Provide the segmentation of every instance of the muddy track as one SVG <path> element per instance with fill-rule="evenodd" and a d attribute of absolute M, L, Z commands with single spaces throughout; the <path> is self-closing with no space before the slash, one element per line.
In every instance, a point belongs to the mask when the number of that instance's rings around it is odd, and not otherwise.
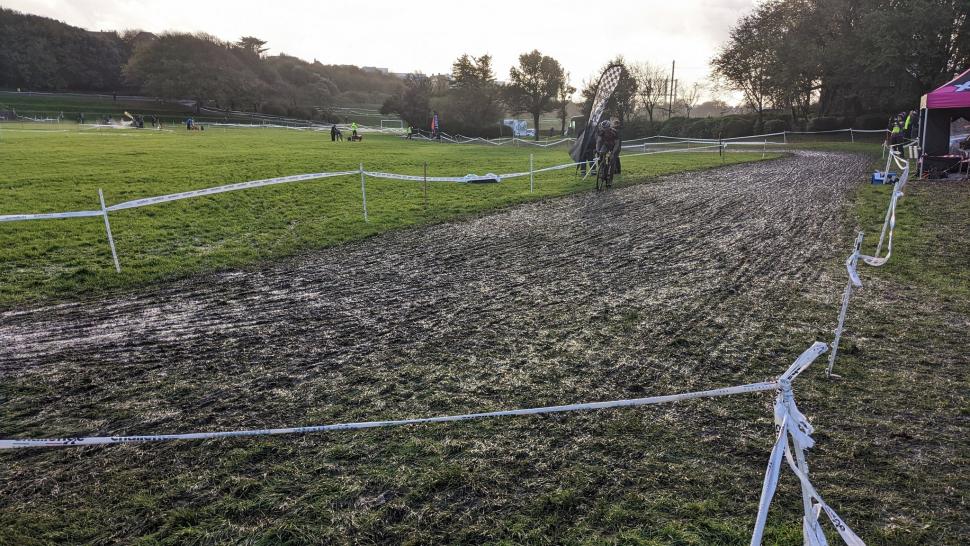
<path fill-rule="evenodd" d="M 8 378 L 6 420 L 23 426 L 6 433 L 147 433 L 218 427 L 304 424 L 313 417 L 391 417 L 410 412 L 485 409 L 472 405 L 488 399 L 501 406 L 624 396 L 641 385 L 660 381 L 676 389 L 753 378 L 742 352 L 766 329 L 785 330 L 785 304 L 792 290 L 809 290 L 823 269 L 848 249 L 838 247 L 844 201 L 863 175 L 866 161 L 851 155 L 808 152 L 774 161 L 666 177 L 652 183 L 519 206 L 477 219 L 397 232 L 295 258 L 257 270 L 207 275 L 116 298 L 0 313 L 0 372 Z M 337 392 L 380 398 L 384 412 L 339 406 Z M 724 365 L 695 372 L 713 358 Z"/>

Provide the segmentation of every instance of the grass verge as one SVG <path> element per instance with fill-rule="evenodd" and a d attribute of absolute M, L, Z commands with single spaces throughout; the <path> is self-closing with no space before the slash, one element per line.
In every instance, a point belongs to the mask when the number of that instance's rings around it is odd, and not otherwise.
<path fill-rule="evenodd" d="M 426 193 L 422 183 L 369 179 L 367 185 L 368 222 L 364 222 L 360 178 L 353 176 L 275 186 L 193 199 L 110 214 L 123 273 L 114 273 L 102 219 L 96 218 L 0 223 L 0 308 L 41 300 L 62 300 L 144 285 L 197 272 L 244 266 L 401 228 L 453 219 L 521 202 L 589 190 L 593 185 L 568 170 L 537 174 L 533 193 L 528 176 L 490 185 L 429 184 Z M 98 209 L 97 189 L 103 188 L 108 205 L 127 200 L 243 181 L 302 173 L 353 170 L 363 163 L 368 170 L 420 175 L 427 161 L 429 176 L 443 176 L 528 171 L 530 154 L 534 154 L 536 168 L 569 162 L 564 148 L 546 149 L 405 142 L 398 138 L 368 135 L 363 143 L 331 142 L 328 134 L 284 130 L 234 129 L 187 133 L 119 130 L 85 131 L 72 130 L 3 131 L 0 146 L 6 162 L 0 177 L 0 214 Z M 761 152 L 729 154 L 678 153 L 626 159 L 623 176 L 628 183 L 660 175 L 761 159 Z"/>

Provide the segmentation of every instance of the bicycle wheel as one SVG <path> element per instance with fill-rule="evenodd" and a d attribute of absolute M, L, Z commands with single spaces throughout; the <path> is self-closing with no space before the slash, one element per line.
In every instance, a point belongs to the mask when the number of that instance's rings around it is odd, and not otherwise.
<path fill-rule="evenodd" d="M 601 159 L 597 166 L 597 170 L 596 187 L 597 191 L 601 191 L 605 189 L 606 185 L 606 171 L 603 167 L 603 163 Z"/>

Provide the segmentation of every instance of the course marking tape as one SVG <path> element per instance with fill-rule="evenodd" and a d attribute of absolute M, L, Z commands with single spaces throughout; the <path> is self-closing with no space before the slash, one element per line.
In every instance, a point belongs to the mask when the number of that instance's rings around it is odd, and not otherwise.
<path fill-rule="evenodd" d="M 95 445 L 156 442 L 180 440 L 196 440 L 220 438 L 312 433 L 448 422 L 497 417 L 533 415 L 651 405 L 676 402 L 682 400 L 715 397 L 772 390 L 779 388 L 779 381 L 767 381 L 758 383 L 670 395 L 631 399 L 487 412 L 409 419 L 344 423 L 299 427 L 187 433 L 181 434 L 163 434 L 128 436 L 110 436 L 0 440 L 0 449 L 39 447 L 67 447 Z"/>

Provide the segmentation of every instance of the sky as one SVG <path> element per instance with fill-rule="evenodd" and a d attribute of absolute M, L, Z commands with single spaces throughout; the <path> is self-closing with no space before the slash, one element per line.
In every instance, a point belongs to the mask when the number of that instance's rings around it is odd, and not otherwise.
<path fill-rule="evenodd" d="M 270 54 L 283 53 L 328 64 L 386 67 L 395 72 L 447 73 L 460 54 L 492 54 L 497 79 L 505 81 L 519 54 L 536 49 L 559 60 L 571 76 L 571 82 L 577 87 L 594 78 L 598 68 L 620 53 L 630 62 L 645 61 L 668 68 L 676 60 L 676 75 L 682 89 L 689 82 L 707 80 L 710 60 L 725 40 L 734 21 L 752 9 L 757 0 L 654 0 L 601 2 L 596 0 L 550 2 L 495 0 L 487 2 L 463 2 L 459 0 L 342 0 L 279 0 L 275 2 L 235 0 L 0 0 L 0 6 L 56 19 L 91 30 L 141 29 L 156 33 L 165 31 L 206 32 L 231 42 L 248 35 L 267 40 Z M 731 102 L 730 94 L 724 92 L 721 97 Z"/>

